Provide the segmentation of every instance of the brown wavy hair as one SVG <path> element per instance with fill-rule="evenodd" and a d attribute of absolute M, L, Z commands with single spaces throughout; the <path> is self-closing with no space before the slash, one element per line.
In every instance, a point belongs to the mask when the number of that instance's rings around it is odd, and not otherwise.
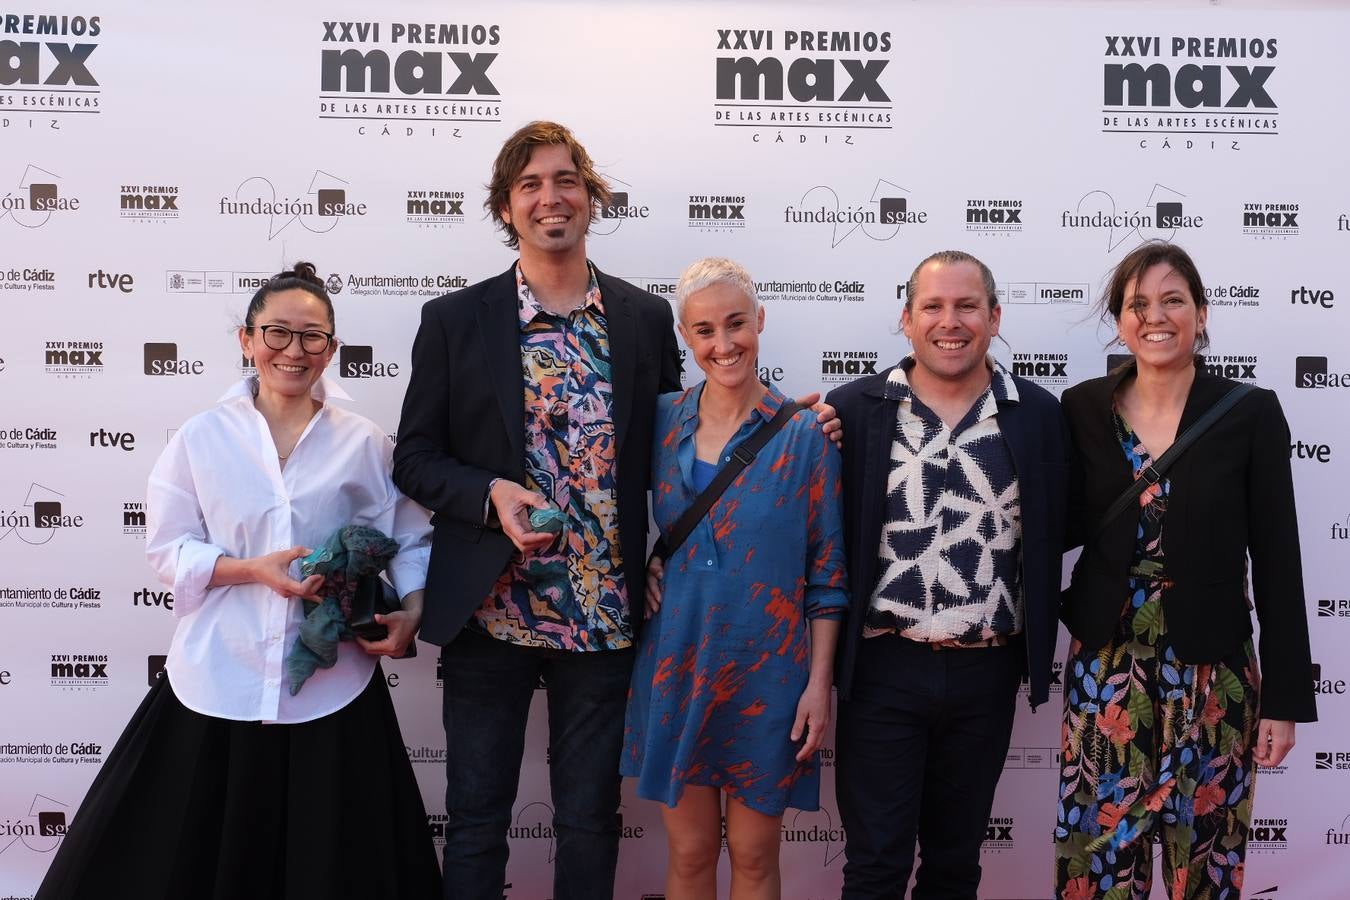
<path fill-rule="evenodd" d="M 509 195 L 512 184 L 528 164 L 534 149 L 539 146 L 560 145 L 567 147 L 574 165 L 587 190 L 591 203 L 591 221 L 598 216 L 601 208 L 611 202 L 611 191 L 607 182 L 599 175 L 589 154 L 568 128 L 558 123 L 546 121 L 533 121 L 520 129 L 507 139 L 495 159 L 484 206 L 497 225 L 506 235 L 505 244 L 513 250 L 519 247 L 519 235 L 516 229 L 502 217 L 502 210 L 509 207 Z"/>

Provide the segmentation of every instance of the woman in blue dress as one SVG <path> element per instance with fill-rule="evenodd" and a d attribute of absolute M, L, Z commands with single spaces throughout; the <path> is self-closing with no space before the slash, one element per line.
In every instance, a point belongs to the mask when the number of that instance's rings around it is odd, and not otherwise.
<path fill-rule="evenodd" d="M 648 572 L 646 627 L 631 685 L 621 773 L 638 778 L 638 795 L 662 803 L 670 851 L 665 890 L 669 898 L 714 898 L 725 794 L 726 838 L 732 865 L 732 898 L 780 897 L 778 866 L 779 827 L 785 808 L 818 809 L 819 750 L 829 719 L 833 659 L 841 617 L 847 606 L 842 538 L 839 456 L 810 412 L 799 412 L 765 446 L 668 560 L 653 559 Z M 766 318 L 748 273 L 730 260 L 710 258 L 692 264 L 676 288 L 679 331 L 706 379 L 701 385 L 659 398 L 653 466 L 654 519 L 665 535 L 739 445 L 774 416 L 787 398 L 757 378 L 758 339 Z"/>

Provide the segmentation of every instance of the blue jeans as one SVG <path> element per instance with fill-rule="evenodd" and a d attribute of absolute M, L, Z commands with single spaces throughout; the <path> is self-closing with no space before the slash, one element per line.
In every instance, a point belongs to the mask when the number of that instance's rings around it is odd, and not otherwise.
<path fill-rule="evenodd" d="M 921 860 L 911 900 L 975 900 L 981 876 L 980 855 L 997 783 L 1007 757 L 1025 651 L 1021 638 L 1005 647 L 937 650 L 892 634 L 862 640 L 849 699 L 840 701 L 836 746 L 836 792 L 846 835 L 843 900 L 901 900 L 913 869 L 916 839 Z"/>
<path fill-rule="evenodd" d="M 627 691 L 634 660 L 634 650 L 574 652 L 524 647 L 464 629 L 442 652 L 443 718 L 447 738 L 446 841 L 444 852 L 444 899 L 451 900 L 502 900 L 509 848 L 507 838 L 517 792 L 530 702 L 542 679 L 548 702 L 550 778 L 555 842 L 553 900 L 590 900 L 612 897 L 620 833 L 620 758 Z"/>

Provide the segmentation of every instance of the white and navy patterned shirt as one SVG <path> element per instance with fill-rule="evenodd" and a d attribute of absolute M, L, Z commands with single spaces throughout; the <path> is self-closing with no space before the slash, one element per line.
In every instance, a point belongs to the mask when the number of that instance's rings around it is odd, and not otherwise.
<path fill-rule="evenodd" d="M 1013 458 L 996 419 L 1000 406 L 1018 403 L 1017 390 L 1009 373 L 990 356 L 991 385 L 952 430 L 910 390 L 907 375 L 915 363 L 910 355 L 891 372 L 885 387 L 885 397 L 899 401 L 887 485 L 886 514 L 879 551 L 879 578 L 865 621 L 865 636 L 895 632 L 914 641 L 971 644 L 1021 632 L 1023 619 L 1020 583 L 1021 528 L 1019 490 Z"/>

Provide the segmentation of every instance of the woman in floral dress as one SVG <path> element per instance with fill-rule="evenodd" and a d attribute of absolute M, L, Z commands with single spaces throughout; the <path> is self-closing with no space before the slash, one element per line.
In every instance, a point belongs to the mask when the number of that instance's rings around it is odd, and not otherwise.
<path fill-rule="evenodd" d="M 1295 722 L 1316 719 L 1286 424 L 1274 392 L 1252 390 L 1202 435 L 1160 479 L 1152 467 L 1177 437 L 1235 384 L 1206 371 L 1196 353 L 1208 346 L 1206 297 L 1196 266 L 1179 246 L 1151 241 L 1129 254 L 1115 269 L 1102 304 L 1135 359 L 1110 374 L 1066 390 L 1062 402 L 1079 454 L 1074 526 L 1084 549 L 1064 598 L 1063 617 L 1073 637 L 1065 675 L 1065 711 L 1058 814 L 1055 832 L 1057 894 L 1069 900 L 1145 898 L 1150 894 L 1155 838 L 1162 846 L 1166 897 L 1236 900 L 1241 892 L 1256 765 L 1278 766 L 1294 743 Z M 1134 478 L 1149 482 L 1132 511 L 1103 522 L 1106 511 Z M 1251 606 L 1261 624 L 1260 667 L 1252 639 Z"/>

